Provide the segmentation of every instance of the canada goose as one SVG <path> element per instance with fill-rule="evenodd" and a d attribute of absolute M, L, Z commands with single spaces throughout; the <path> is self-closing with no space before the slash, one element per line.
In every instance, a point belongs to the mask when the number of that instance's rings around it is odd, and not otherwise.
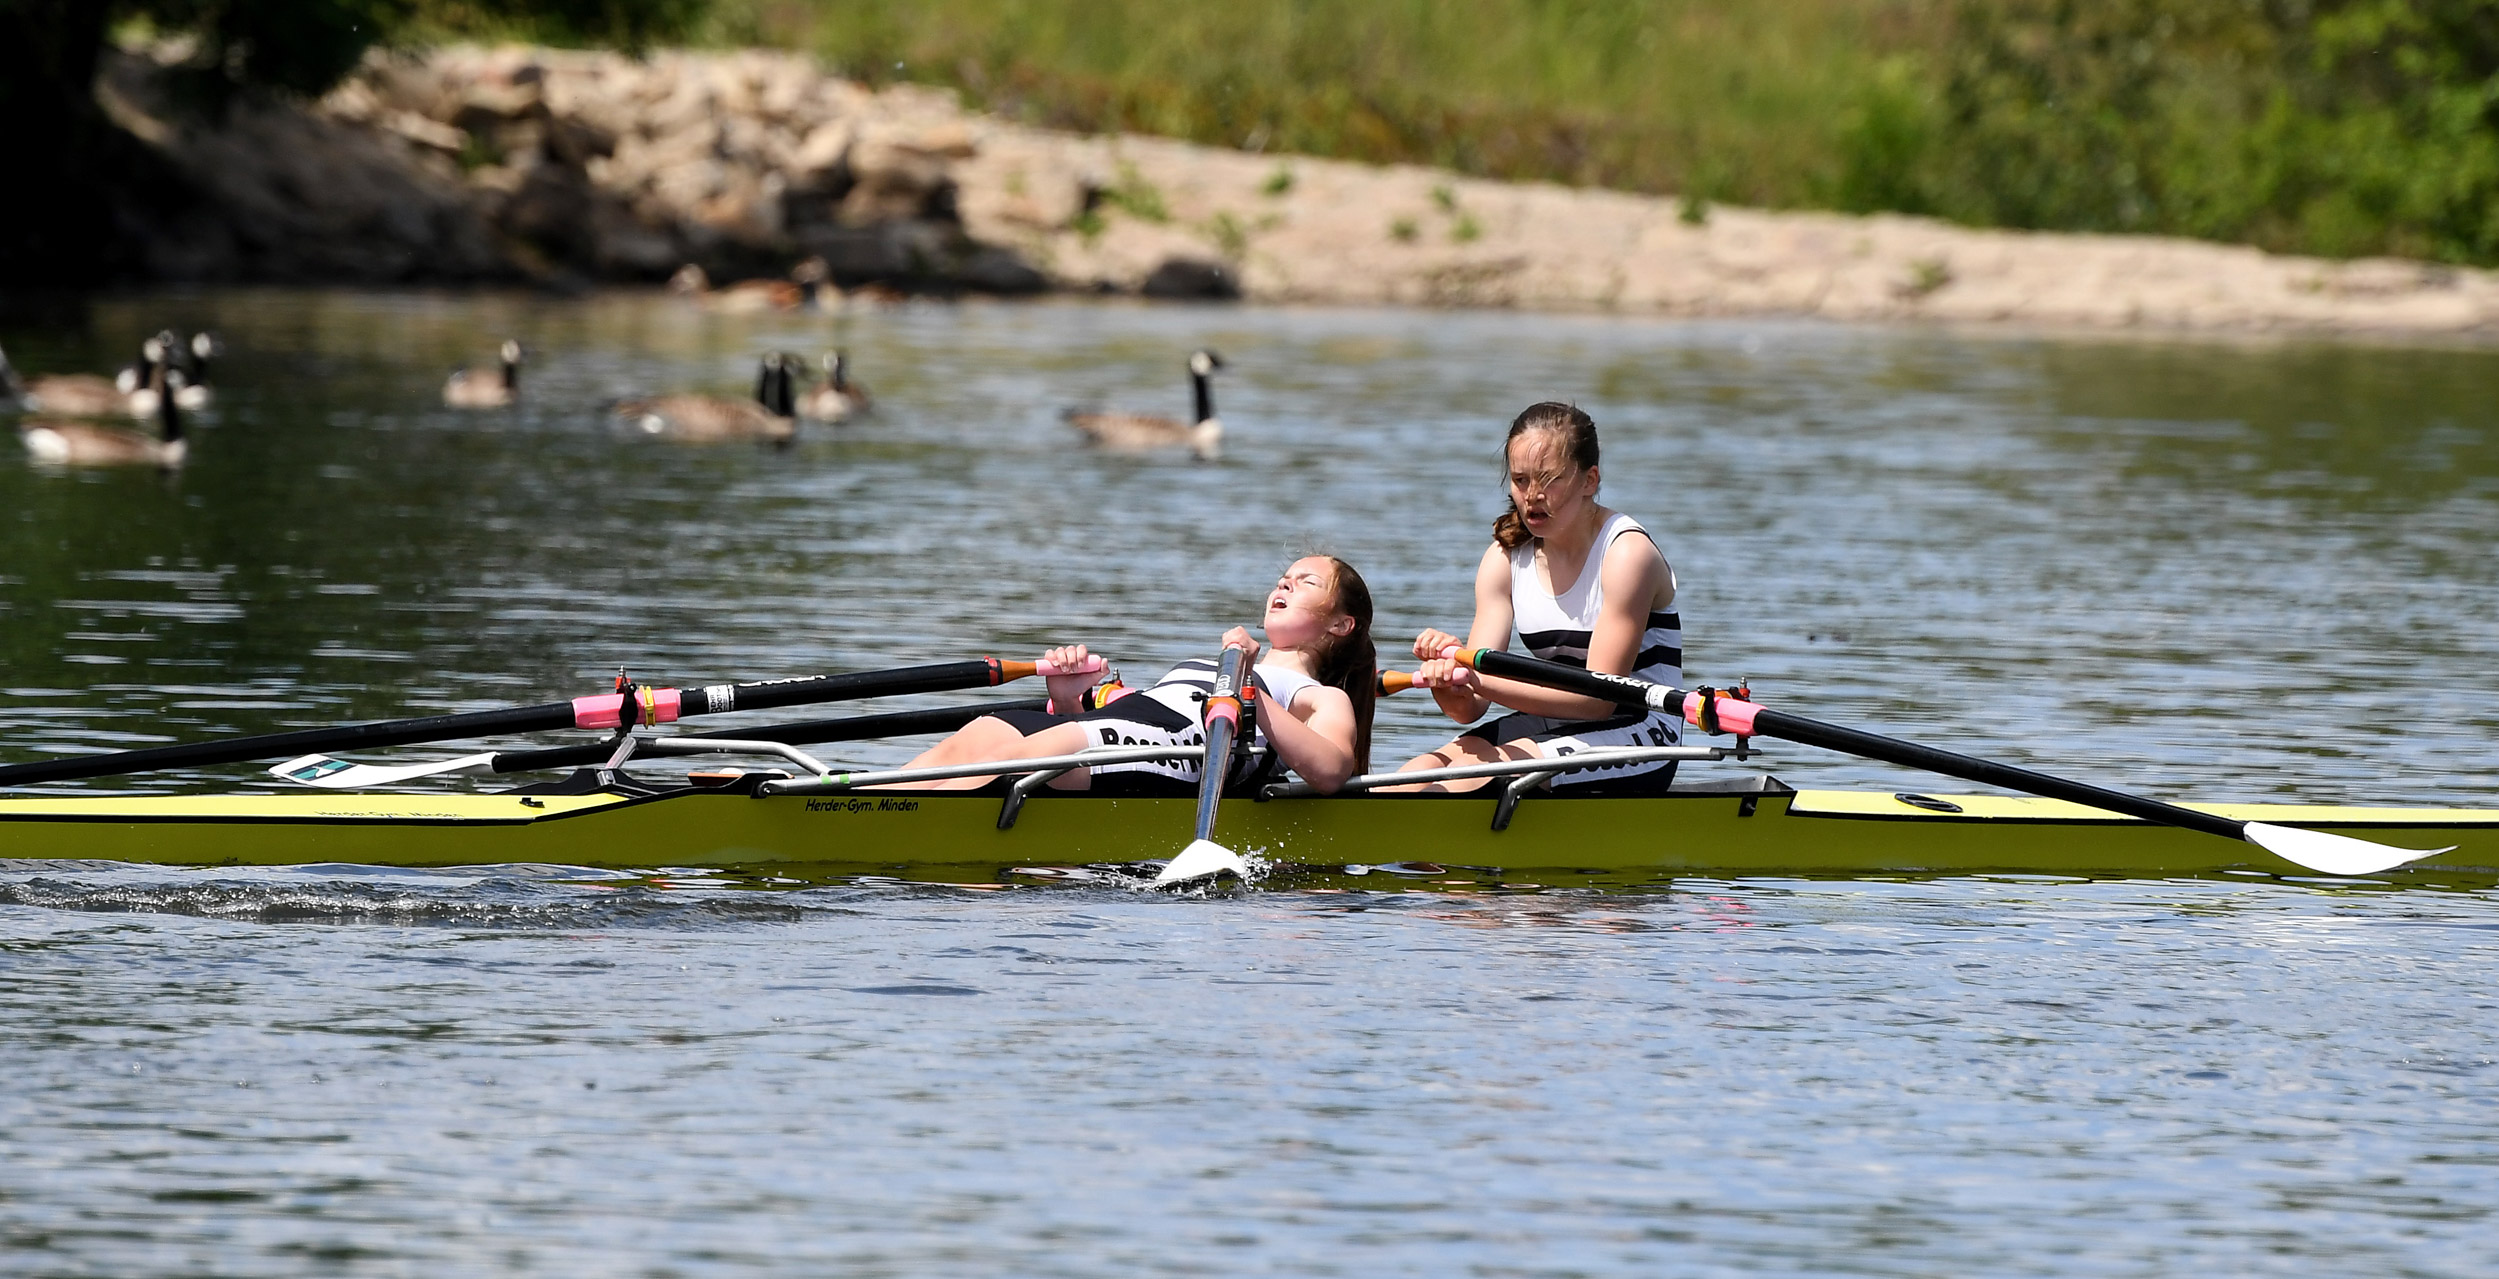
<path fill-rule="evenodd" d="M 799 403 L 801 416 L 830 424 L 870 412 L 874 401 L 866 387 L 848 379 L 846 353 L 837 350 L 822 357 L 827 380 L 809 391 Z"/>
<path fill-rule="evenodd" d="M 1066 411 L 1063 418 L 1100 446 L 1121 451 L 1141 451 L 1186 446 L 1202 461 L 1219 457 L 1223 428 L 1213 409 L 1210 378 L 1213 372 L 1224 367 L 1221 357 L 1211 350 L 1198 350 L 1189 357 L 1188 366 L 1193 382 L 1195 410 L 1194 425 L 1163 417 L 1130 413 Z"/>
<path fill-rule="evenodd" d="M 703 268 L 691 262 L 683 266 L 669 279 L 669 290 L 692 299 L 710 311 L 739 314 L 794 310 L 813 302 L 830 309 L 839 305 L 841 293 L 829 283 L 829 273 L 820 257 L 802 261 L 787 278 L 759 278 L 740 280 L 715 288 Z"/>
<path fill-rule="evenodd" d="M 619 419 L 646 434 L 694 444 L 736 440 L 761 440 L 783 445 L 795 437 L 794 368 L 799 362 L 795 356 L 775 353 L 760 361 L 754 399 L 741 401 L 691 394 L 676 394 L 618 403 L 613 411 Z"/>
<path fill-rule="evenodd" d="M 519 370 L 524 355 L 522 347 L 516 340 L 506 339 L 499 348 L 500 367 L 465 367 L 450 374 L 442 388 L 442 400 L 447 407 L 465 409 L 489 409 L 509 406 L 517 400 Z"/>
<path fill-rule="evenodd" d="M 12 402 L 20 411 L 79 417 L 153 416 L 158 392 L 153 372 L 161 360 L 158 338 L 151 338 L 143 345 L 141 361 L 111 378 L 93 374 L 40 375 L 23 380 L 0 351 L 0 401 Z"/>
<path fill-rule="evenodd" d="M 222 343 L 207 331 L 193 334 L 187 346 L 188 358 L 174 370 L 175 378 L 171 379 L 181 408 L 194 411 L 206 408 L 213 402 L 214 394 L 210 378 L 210 362 L 223 353 Z M 174 335 L 166 333 L 161 338 L 170 340 Z M 169 340 L 168 351 L 174 347 Z"/>
<path fill-rule="evenodd" d="M 163 393 L 167 370 L 159 363 L 153 375 L 158 433 L 155 437 L 135 429 L 65 421 L 31 420 L 19 425 L 21 443 L 36 463 L 70 466 L 153 465 L 169 471 L 183 465 L 187 452 L 177 396 Z"/>

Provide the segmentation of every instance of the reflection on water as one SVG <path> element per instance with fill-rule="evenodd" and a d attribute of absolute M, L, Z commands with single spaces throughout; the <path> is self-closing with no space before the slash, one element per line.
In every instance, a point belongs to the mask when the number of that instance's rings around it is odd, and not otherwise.
<path fill-rule="evenodd" d="M 2492 351 L 1994 337 L 1757 323 L 1621 322 L 1590 317 L 999 304 L 916 305 L 846 316 L 716 317 L 649 295 L 556 299 L 234 292 L 99 302 L 86 328 L 0 333 L 24 368 L 104 367 L 157 326 L 212 327 L 226 338 L 219 402 L 184 473 L 45 473 L 0 457 L 0 724 L 8 758 L 542 699 L 589 690 L 621 667 L 663 682 L 767 677 L 1095 642 L 1141 675 L 1205 648 L 1299 547 L 1332 547 L 1366 570 L 1388 635 L 1464 623 L 1467 575 L 1497 504 L 1497 438 L 1516 408 L 1549 395 L 1586 403 L 1606 431 L 1605 497 L 1657 527 L 1682 578 L 1695 681 L 1747 677 L 1772 702 L 2175 795 L 2448 802 L 2488 799 L 2499 603 L 2488 531 L 2499 524 L 2499 436 L 2481 395 L 2499 373 Z M 678 388 L 742 394 L 760 351 L 842 347 L 879 395 L 880 415 L 785 450 L 677 447 L 617 432 L 599 408 L 619 396 Z M 1181 355 L 1201 343 L 1224 351 L 1228 457 L 1216 465 L 1090 453 L 1055 418 L 1070 404 L 1184 412 Z M 440 378 L 511 334 L 532 349 L 520 409 L 479 414 L 439 408 Z M 1892 784 L 1886 768 L 1796 749 L 1777 757 L 1781 774 L 1808 784 Z M 1447 731 L 1411 697 L 1383 707 L 1383 760 Z M 899 743 L 858 749 L 860 763 L 907 755 Z"/>

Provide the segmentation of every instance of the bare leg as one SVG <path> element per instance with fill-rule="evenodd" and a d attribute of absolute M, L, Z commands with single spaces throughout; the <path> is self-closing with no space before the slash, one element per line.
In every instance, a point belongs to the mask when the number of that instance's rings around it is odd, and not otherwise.
<path fill-rule="evenodd" d="M 1086 746 L 1089 740 L 1081 724 L 1057 724 L 1028 736 L 995 717 L 984 717 L 969 724 L 904 766 L 912 768 L 1019 760 L 1075 753 Z M 901 788 L 934 789 L 976 789 L 989 783 L 994 776 L 985 775 L 910 783 L 897 783 Z M 1069 783 L 1069 778 L 1089 778 L 1088 770 L 1074 770 L 1058 784 L 1083 787 L 1084 781 Z"/>
<path fill-rule="evenodd" d="M 1435 750 L 1408 761 L 1397 771 L 1407 772 L 1469 764 L 1543 757 L 1543 750 L 1530 739 L 1518 739 L 1495 746 L 1475 737 L 1461 737 Z M 1377 788 L 1385 792 L 1460 792 L 1476 790 L 1498 779 L 1490 778 L 1465 778 L 1440 782 Z"/>

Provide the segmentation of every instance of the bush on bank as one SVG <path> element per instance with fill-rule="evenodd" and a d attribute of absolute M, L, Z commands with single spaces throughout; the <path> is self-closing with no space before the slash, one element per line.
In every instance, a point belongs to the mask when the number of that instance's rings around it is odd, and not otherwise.
<path fill-rule="evenodd" d="M 1874 84 L 1840 143 L 1845 158 L 1840 206 L 1928 213 L 1971 224 L 2045 229 L 2169 233 L 2328 256 L 2383 254 L 2481 264 L 2499 262 L 2499 4 L 2488 0 L 1974 0 L 1961 6 L 1947 41 L 1914 76 L 1897 70 Z"/>
<path fill-rule="evenodd" d="M 810 49 L 855 75 L 951 83 L 981 105 L 1035 122 L 1092 130 L 1129 129 L 1227 145 L 1441 165 L 1488 177 L 1553 180 L 1748 204 L 1922 213 L 1985 227 L 2176 234 L 2328 256 L 2386 254 L 2484 265 L 2499 261 L 2499 0 L 1439 0 L 1423 5 L 1344 0 L 713 0 L 713 33 Z"/>

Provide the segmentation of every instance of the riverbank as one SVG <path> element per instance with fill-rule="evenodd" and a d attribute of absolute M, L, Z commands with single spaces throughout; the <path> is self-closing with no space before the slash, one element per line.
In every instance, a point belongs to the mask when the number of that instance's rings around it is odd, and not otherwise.
<path fill-rule="evenodd" d="M 804 57 L 764 52 L 653 55 L 451 47 L 419 57 L 378 57 L 317 104 L 241 103 L 213 126 L 175 110 L 151 61 L 133 54 L 112 61 L 99 92 L 111 116 L 171 161 L 199 198 L 145 212 L 150 273 L 167 280 L 657 282 L 694 263 L 713 279 L 781 272 L 819 258 L 838 286 L 1002 293 L 1073 291 L 1291 302 L 1507 307 L 1685 315 L 1765 315 L 2074 327 L 2478 336 L 2499 333 L 2499 273 L 2385 259 L 2335 262 L 2178 239 L 1978 231 L 1912 217 L 1770 212 L 1611 192 L 1469 179 L 1434 170 L 1249 153 L 1150 138 L 1085 136 L 1028 127 L 963 110 L 948 93 L 906 85 L 875 91 L 825 74 Z"/>

